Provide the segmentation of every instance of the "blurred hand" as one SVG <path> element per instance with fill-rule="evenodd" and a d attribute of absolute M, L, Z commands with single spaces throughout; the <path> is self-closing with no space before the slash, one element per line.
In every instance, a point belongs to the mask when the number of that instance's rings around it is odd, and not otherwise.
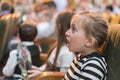
<path fill-rule="evenodd" d="M 39 70 L 39 68 L 33 65 L 32 66 L 32 70 Z"/>
<path fill-rule="evenodd" d="M 28 77 L 31 78 L 36 76 L 40 74 L 41 72 L 38 70 L 28 70 L 28 75 L 29 73 Z"/>
<path fill-rule="evenodd" d="M 27 76 L 30 78 L 34 77 L 40 74 L 41 72 L 38 70 L 28 70 L 29 75 Z"/>
<path fill-rule="evenodd" d="M 41 72 L 38 67 L 32 65 L 32 69 L 30 70 L 28 70 L 28 75 L 29 73 L 28 77 L 31 78 L 36 76 L 40 74 Z"/>

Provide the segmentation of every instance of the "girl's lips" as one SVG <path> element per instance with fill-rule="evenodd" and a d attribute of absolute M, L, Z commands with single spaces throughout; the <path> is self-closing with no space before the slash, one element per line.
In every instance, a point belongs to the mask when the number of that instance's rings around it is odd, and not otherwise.
<path fill-rule="evenodd" d="M 67 42 L 66 43 L 69 48 L 69 46 L 70 42 L 69 37 L 66 37 Z"/>

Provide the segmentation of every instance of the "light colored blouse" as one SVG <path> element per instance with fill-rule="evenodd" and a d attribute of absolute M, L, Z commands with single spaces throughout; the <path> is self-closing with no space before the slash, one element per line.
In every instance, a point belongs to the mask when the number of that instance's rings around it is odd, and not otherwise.
<path fill-rule="evenodd" d="M 74 53 L 70 52 L 67 46 L 65 45 L 63 45 L 60 50 L 60 52 L 57 59 L 56 64 L 56 66 L 60 68 L 60 72 L 65 72 L 65 74 L 70 66 L 70 64 L 71 64 L 74 57 L 75 56 Z M 48 59 L 48 63 L 49 61 L 52 65 L 54 61 L 57 48 L 55 47 L 52 52 L 49 58 Z M 42 72 L 45 68 L 46 66 L 46 65 L 45 63 L 43 66 L 39 68 Z"/>

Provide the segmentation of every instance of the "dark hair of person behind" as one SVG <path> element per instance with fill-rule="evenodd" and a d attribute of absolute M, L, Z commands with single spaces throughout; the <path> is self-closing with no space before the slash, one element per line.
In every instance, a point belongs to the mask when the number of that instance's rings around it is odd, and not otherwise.
<path fill-rule="evenodd" d="M 54 1 L 46 1 L 45 3 L 44 1 L 42 5 L 45 5 L 51 8 L 52 7 L 56 8 L 56 5 Z"/>
<path fill-rule="evenodd" d="M 113 9 L 113 6 L 111 5 L 107 5 L 106 8 L 106 10 L 110 10 L 112 13 Z"/>
<path fill-rule="evenodd" d="M 19 28 L 19 34 L 21 41 L 34 41 L 34 40 L 37 35 L 37 30 L 35 25 L 29 22 L 24 22 L 26 23 L 22 23 Z"/>
<path fill-rule="evenodd" d="M 57 36 L 57 40 L 53 45 L 48 52 L 48 55 L 46 61 L 46 63 L 48 59 L 51 54 L 51 53 L 56 46 L 57 46 L 56 54 L 55 57 L 57 57 L 58 57 L 60 49 L 67 41 L 65 36 L 65 32 L 70 28 L 70 24 L 72 17 L 74 14 L 74 12 L 68 11 L 62 11 L 64 12 L 60 12 L 57 17 L 56 20 L 56 24 L 57 34 L 58 32 Z M 55 58 L 53 63 L 55 66 L 56 63 Z M 57 59 L 58 58 L 56 58 L 56 59 Z"/>
<path fill-rule="evenodd" d="M 65 35 L 65 33 L 70 27 L 70 23 L 71 19 L 74 14 L 74 13 L 70 11 L 67 11 L 59 13 L 56 19 L 56 25 L 58 33 L 57 37 L 58 35 L 58 42 L 57 49 L 56 53 L 59 54 L 59 53 L 61 46 L 67 42 Z"/>
<path fill-rule="evenodd" d="M 14 7 L 10 1 L 5 1 L 1 2 L 1 11 L 9 11 L 10 13 L 14 13 Z"/>

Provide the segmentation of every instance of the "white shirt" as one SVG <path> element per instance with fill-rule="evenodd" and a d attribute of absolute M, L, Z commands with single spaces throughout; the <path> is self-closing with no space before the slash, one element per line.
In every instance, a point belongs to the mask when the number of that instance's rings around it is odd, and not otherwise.
<path fill-rule="evenodd" d="M 74 57 L 74 53 L 70 52 L 67 46 L 65 45 L 63 45 L 60 50 L 60 52 L 57 59 L 56 64 L 57 67 L 60 67 L 60 71 L 63 72 L 67 72 L 67 70 L 70 66 L 70 64 L 71 64 Z M 49 62 L 53 63 L 55 57 L 56 51 L 56 47 L 52 52 L 49 58 L 48 59 Z"/>
<path fill-rule="evenodd" d="M 3 74 L 6 76 L 12 76 L 14 73 L 15 68 L 18 63 L 17 60 L 17 55 L 16 57 L 17 53 L 17 49 L 13 50 L 10 52 L 10 53 L 9 57 L 5 66 L 3 69 Z M 23 42 L 21 43 L 27 46 L 29 45 L 33 45 L 35 43 L 31 42 Z"/>
<path fill-rule="evenodd" d="M 55 20 L 56 16 L 54 17 L 50 20 L 50 22 L 45 21 L 47 22 L 42 22 L 38 23 L 36 27 L 37 27 L 37 32 L 38 30 L 37 37 L 40 38 L 38 39 L 43 38 L 54 36 L 55 24 Z"/>
<path fill-rule="evenodd" d="M 68 4 L 67 0 L 54 0 L 55 4 L 56 3 L 58 13 L 59 12 L 65 10 L 67 8 L 67 4 Z"/>

